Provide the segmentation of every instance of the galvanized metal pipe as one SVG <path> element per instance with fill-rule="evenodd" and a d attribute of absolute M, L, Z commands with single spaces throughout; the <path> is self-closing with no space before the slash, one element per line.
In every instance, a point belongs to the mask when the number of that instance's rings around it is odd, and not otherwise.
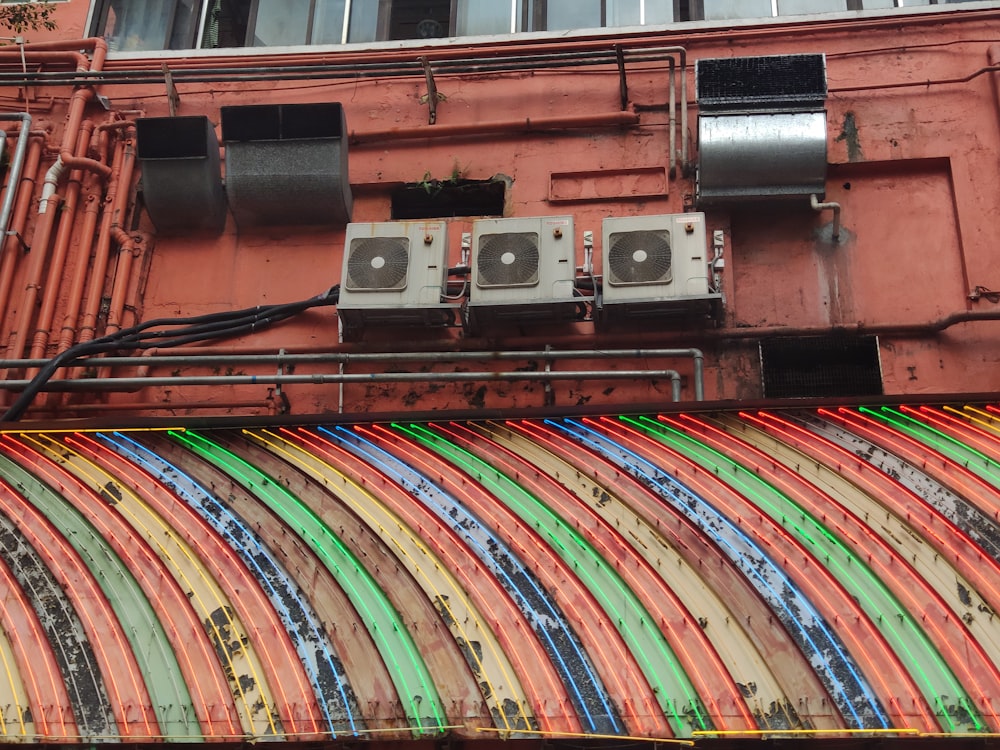
<path fill-rule="evenodd" d="M 411 382 L 532 381 L 633 379 L 670 378 L 672 401 L 681 401 L 682 394 L 680 373 L 672 369 L 554 371 L 547 369 L 543 372 L 511 372 L 413 373 L 305 374 L 177 376 L 163 377 L 103 377 L 65 381 L 53 380 L 41 389 L 49 392 L 110 391 L 117 390 L 133 392 L 144 387 L 187 385 L 225 386 L 263 384 L 267 385 L 381 382 Z M 331 363 L 336 362 L 343 366 L 353 363 L 380 363 L 470 361 L 502 361 L 536 359 L 554 360 L 585 359 L 691 357 L 694 362 L 694 400 L 704 401 L 704 383 L 703 354 L 699 349 L 675 349 L 563 350 L 468 352 L 412 352 L 340 353 L 227 355 L 223 353 L 207 355 L 154 355 L 94 358 L 104 369 L 116 366 L 134 366 L 146 368 L 153 366 L 194 366 L 215 364 L 240 365 L 271 365 L 275 366 Z M 15 369 L 43 366 L 48 360 L 32 359 L 0 360 L 0 368 Z M 0 390 L 20 391 L 27 387 L 32 380 L 10 380 L 0 383 Z M 68 361 L 65 367 L 78 367 L 88 359 Z"/>
<path fill-rule="evenodd" d="M 127 377 L 87 378 L 49 382 L 42 387 L 42 391 L 130 391 L 145 387 L 186 385 L 193 386 L 279 385 L 302 384 L 318 385 L 342 383 L 405 382 L 417 382 L 522 381 L 589 380 L 659 378 L 671 380 L 672 401 L 676 402 L 681 400 L 681 375 L 675 370 L 602 370 L 527 372 L 496 372 L 492 371 L 437 373 L 376 373 L 364 374 L 318 373 L 302 375 L 284 375 L 280 374 L 197 376 Z M 0 390 L 22 390 L 30 384 L 30 380 L 0 381 Z"/>
<path fill-rule="evenodd" d="M 0 229 L 5 237 L 9 227 L 10 217 L 22 170 L 32 122 L 32 116 L 28 113 L 0 113 L 0 121 L 19 121 L 21 125 L 16 146 L 10 164 L 8 176 L 8 187 L 0 211 Z"/>

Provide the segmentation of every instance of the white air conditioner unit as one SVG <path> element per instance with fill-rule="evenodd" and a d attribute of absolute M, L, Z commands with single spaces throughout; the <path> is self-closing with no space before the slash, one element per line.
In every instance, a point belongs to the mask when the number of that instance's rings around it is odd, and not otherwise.
<path fill-rule="evenodd" d="M 606 321 L 621 318 L 680 315 L 712 311 L 722 297 L 710 291 L 706 226 L 704 213 L 689 213 L 651 216 L 610 218 L 604 220 L 602 227 L 602 249 L 603 279 L 600 318 Z"/>
<path fill-rule="evenodd" d="M 579 301 L 575 295 L 576 259 L 573 218 L 569 216 L 515 218 L 478 220 L 473 223 L 472 242 L 472 272 L 467 303 L 468 322 L 472 328 L 506 320 L 560 321 L 578 317 Z"/>
<path fill-rule="evenodd" d="M 346 328 L 358 328 L 368 325 L 441 325 L 452 321 L 458 305 L 443 303 L 442 296 L 447 292 L 448 262 L 447 224 L 439 221 L 376 222 L 347 224 L 338 307 L 338 314 Z"/>

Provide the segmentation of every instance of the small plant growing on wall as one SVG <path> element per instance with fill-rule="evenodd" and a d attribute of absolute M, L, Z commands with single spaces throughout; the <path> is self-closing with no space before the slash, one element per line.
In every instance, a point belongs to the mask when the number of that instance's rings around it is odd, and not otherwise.
<path fill-rule="evenodd" d="M 0 27 L 8 29 L 18 34 L 28 31 L 41 29 L 52 30 L 56 29 L 56 22 L 51 18 L 56 8 L 47 0 L 40 0 L 36 2 L 10 3 L 0 4 Z"/>

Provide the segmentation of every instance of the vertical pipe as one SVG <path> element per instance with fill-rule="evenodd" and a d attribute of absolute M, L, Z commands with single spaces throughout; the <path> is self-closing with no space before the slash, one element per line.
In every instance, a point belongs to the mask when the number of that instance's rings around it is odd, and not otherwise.
<path fill-rule="evenodd" d="M 14 329 L 9 332 L 7 349 L 8 357 L 23 357 L 29 328 L 35 311 L 48 254 L 52 231 L 59 210 L 59 199 L 54 193 L 56 181 L 63 167 L 58 159 L 47 171 L 44 181 L 43 198 L 40 204 L 39 213 L 30 242 L 31 251 L 28 256 L 28 263 L 20 305 L 17 309 Z M 51 187 L 51 196 L 46 195 Z"/>
<path fill-rule="evenodd" d="M 130 179 L 126 179 L 123 171 L 124 192 L 119 185 L 120 194 L 125 197 L 118 201 L 112 219 L 112 238 L 119 248 L 117 265 L 115 271 L 107 318 L 106 335 L 116 332 L 121 329 L 121 319 L 124 309 L 133 261 L 137 253 L 136 244 L 122 225 L 125 217 Z M 124 134 L 125 150 L 125 157 L 130 166 L 129 177 L 135 162 L 135 149 L 134 145 L 135 127 L 131 124 Z"/>
<path fill-rule="evenodd" d="M 121 137 L 117 143 L 111 169 L 111 178 L 108 184 L 105 200 L 105 210 L 102 221 L 90 281 L 89 292 L 87 296 L 80 328 L 79 339 L 81 343 L 91 341 L 96 335 L 97 320 L 99 315 L 109 261 L 112 238 L 118 226 L 118 217 L 123 213 L 126 204 L 134 166 L 134 149 L 126 147 L 127 139 Z"/>
<path fill-rule="evenodd" d="M 52 333 L 52 327 L 59 292 L 61 288 L 73 229 L 77 216 L 83 176 L 82 170 L 72 170 L 69 178 L 64 201 L 64 209 L 61 213 L 48 277 L 42 297 L 42 306 L 39 316 L 29 358 L 35 359 L 43 357 Z M 93 122 L 87 121 L 83 123 L 76 150 L 78 154 L 86 153 L 93 131 Z"/>
<path fill-rule="evenodd" d="M 27 113 L 7 113 L 0 115 L 0 121 L 20 121 L 21 125 L 18 139 L 9 169 L 8 189 L 4 196 L 3 202 L 0 208 L 0 229 L 6 237 L 9 226 L 15 191 L 14 185 L 19 180 L 27 148 L 27 144 L 32 122 L 31 115 Z"/>
<path fill-rule="evenodd" d="M 8 192 L 17 195 L 7 232 L 4 237 L 0 251 L 2 258 L 0 262 L 0 328 L 7 316 L 10 300 L 10 290 L 13 283 L 17 261 L 21 253 L 21 234 L 24 230 L 32 199 L 44 141 L 39 138 L 33 138 L 24 161 L 18 183 L 8 185 Z"/>
<path fill-rule="evenodd" d="M 79 241 L 76 253 L 77 262 L 67 296 L 66 309 L 56 352 L 61 353 L 72 347 L 76 336 L 78 317 L 81 309 L 89 266 L 91 252 L 100 214 L 101 200 L 96 176 L 88 172 L 85 181 L 86 194 L 82 225 L 78 235 Z"/>

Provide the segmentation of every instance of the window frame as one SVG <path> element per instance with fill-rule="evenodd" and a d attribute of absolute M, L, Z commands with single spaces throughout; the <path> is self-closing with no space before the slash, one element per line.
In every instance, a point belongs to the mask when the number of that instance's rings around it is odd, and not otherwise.
<path fill-rule="evenodd" d="M 250 16 L 242 47 L 205 48 L 206 23 L 212 0 L 198 0 L 200 8 L 192 46 L 173 48 L 168 47 L 172 30 L 165 27 L 163 45 L 156 49 L 149 49 L 135 52 L 151 53 L 187 51 L 194 52 L 213 49 L 267 49 L 267 47 L 254 47 L 252 43 L 259 0 L 250 0 Z M 394 0 L 378 0 L 374 40 L 352 41 L 348 39 L 350 31 L 350 13 L 356 3 L 370 2 L 372 0 L 344 0 L 344 18 L 339 42 L 324 43 L 324 45 L 349 44 L 379 44 L 390 41 L 391 14 Z M 520 18 L 512 19 L 515 28 L 510 34 L 545 33 L 546 0 L 522 0 Z M 669 24 L 710 21 L 704 17 L 704 0 L 672 0 L 674 20 Z M 113 0 L 92 0 L 85 25 L 92 36 L 102 36 Z M 893 8 L 884 10 L 942 7 L 949 4 L 947 0 L 927 0 L 927 4 L 913 5 L 913 0 L 893 0 Z M 451 0 L 447 34 L 438 39 L 457 37 L 458 0 Z M 780 15 L 777 10 L 778 0 L 771 0 L 771 16 L 747 17 L 748 21 L 762 21 L 780 18 L 796 19 L 797 15 Z M 864 11 L 864 0 L 842 0 L 844 8 L 825 13 Z M 309 22 L 306 38 L 311 39 L 314 32 L 316 0 L 311 0 Z M 606 30 L 616 28 L 607 26 L 607 0 L 602 0 L 602 28 Z M 0 4 L 21 4 L 38 0 L 0 0 Z M 517 0 L 510 0 L 512 15 L 516 15 Z M 175 13 L 181 0 L 173 0 Z M 297 47 L 312 46 L 308 40 L 304 45 L 290 45 Z M 52 2 L 67 2 L 70 0 L 48 0 Z"/>

